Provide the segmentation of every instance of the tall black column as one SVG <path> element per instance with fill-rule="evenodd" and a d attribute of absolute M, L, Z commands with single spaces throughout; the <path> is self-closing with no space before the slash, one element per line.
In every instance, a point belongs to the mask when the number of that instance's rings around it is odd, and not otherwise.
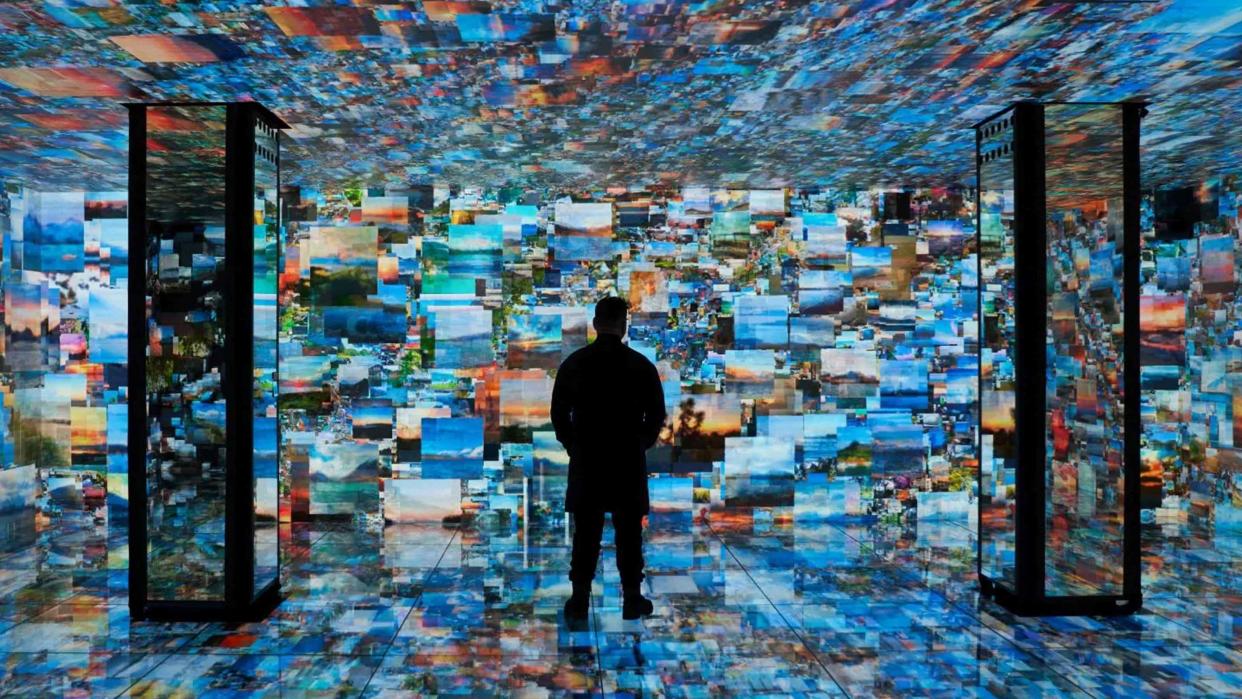
<path fill-rule="evenodd" d="M 1019 614 L 1113 614 L 1134 612 L 1142 605 L 1139 584 L 1139 255 L 1139 125 L 1145 105 L 1134 103 L 1042 103 L 1021 102 L 976 125 L 978 185 L 980 376 L 979 570 L 982 592 Z"/>
<path fill-rule="evenodd" d="M 276 385 L 276 284 L 279 248 L 279 130 L 287 126 L 256 103 L 165 103 L 130 105 L 130 204 L 129 371 L 130 605 L 133 618 L 240 620 L 264 617 L 279 600 Z"/>

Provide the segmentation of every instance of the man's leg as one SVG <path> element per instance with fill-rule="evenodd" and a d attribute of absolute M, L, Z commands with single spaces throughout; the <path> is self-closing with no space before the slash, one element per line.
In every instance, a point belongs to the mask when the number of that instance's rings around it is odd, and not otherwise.
<path fill-rule="evenodd" d="M 611 514 L 617 551 L 617 566 L 623 590 L 638 590 L 643 579 L 644 563 L 642 545 L 642 516 L 618 512 Z"/>
<path fill-rule="evenodd" d="M 573 594 L 564 607 L 566 616 L 577 619 L 586 618 L 589 608 L 590 589 L 599 557 L 604 518 L 603 512 L 580 512 L 573 514 L 573 547 L 571 557 L 570 579 L 573 585 Z"/>
<path fill-rule="evenodd" d="M 621 580 L 623 592 L 623 619 L 633 619 L 652 614 L 653 604 L 641 595 L 641 583 L 644 578 L 644 568 L 642 530 L 642 516 L 635 513 L 613 513 L 612 518 L 617 550 L 617 565 Z"/>

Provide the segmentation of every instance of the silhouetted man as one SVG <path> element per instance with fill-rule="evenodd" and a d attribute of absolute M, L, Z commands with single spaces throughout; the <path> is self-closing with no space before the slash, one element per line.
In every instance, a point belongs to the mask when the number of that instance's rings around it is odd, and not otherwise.
<path fill-rule="evenodd" d="M 611 513 L 617 549 L 617 563 L 623 590 L 623 619 L 633 619 L 652 614 L 653 604 L 641 594 L 640 584 L 643 579 L 642 520 L 649 510 L 645 451 L 655 445 L 666 415 L 663 392 L 657 370 L 650 361 L 621 342 L 626 330 L 628 305 L 621 298 L 609 297 L 596 304 L 593 324 L 599 335 L 595 342 L 575 352 L 563 362 L 556 377 L 551 404 L 551 416 L 557 438 L 570 456 L 566 510 L 574 515 L 574 534 L 570 576 L 574 591 L 565 605 L 566 619 L 581 620 L 587 616 L 591 586 L 599 556 L 605 513 Z"/>

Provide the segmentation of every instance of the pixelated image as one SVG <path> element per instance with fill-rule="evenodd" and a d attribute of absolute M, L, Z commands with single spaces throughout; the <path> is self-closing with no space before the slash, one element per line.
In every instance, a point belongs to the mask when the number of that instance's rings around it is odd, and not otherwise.
<path fill-rule="evenodd" d="M 594 196 L 610 214 L 607 256 L 568 262 L 557 256 L 556 200 L 541 193 L 461 189 L 424 211 L 410 195 L 367 193 L 375 221 L 348 192 L 301 191 L 313 220 L 289 219 L 280 229 L 280 263 L 258 236 L 255 251 L 275 290 L 275 338 L 279 375 L 255 378 L 279 387 L 278 410 L 256 412 L 256 442 L 279 448 L 256 451 L 256 518 L 352 538 L 384 537 L 383 588 L 355 550 L 323 549 L 343 566 L 312 572 L 307 590 L 321 600 L 405 593 L 410 569 L 454 564 L 462 550 L 427 547 L 425 527 L 469 528 L 472 548 L 523 531 L 556 537 L 569 459 L 551 431 L 547 407 L 558 362 L 591 339 L 590 304 L 607 293 L 633 302 L 628 343 L 657 363 L 670 417 L 649 460 L 653 527 L 673 526 L 740 549 L 836 527 L 916 527 L 942 536 L 917 545 L 963 554 L 956 585 L 973 569 L 973 520 L 981 498 L 986 570 L 1011 575 L 1012 546 L 1003 535 L 1012 490 L 1012 194 L 981 191 L 978 271 L 972 202 L 964 190 L 915 190 L 900 236 L 879 218 L 884 193 L 787 189 L 781 215 L 765 194 L 741 245 L 718 247 L 710 210 L 686 224 L 655 213 L 732 205 L 754 192 L 669 190 Z M 44 256 L 22 257 L 38 268 L 5 285 L 5 361 L 12 380 L 5 445 L 12 464 L 0 480 L 9 549 L 58 531 L 80 513 L 119 536 L 126 509 L 126 455 L 124 278 L 112 264 L 130 253 L 91 213 L 124 209 L 113 195 L 50 196 L 24 189 L 6 193 L 8 239 L 28 219 L 85 220 L 81 251 L 79 272 L 50 271 Z M 1192 473 L 1230 474 L 1237 411 L 1229 389 L 1229 347 L 1208 353 L 1183 339 L 1188 329 L 1229 328 L 1194 308 L 1223 302 L 1236 256 L 1220 240 L 1236 240 L 1237 180 L 1225 178 L 1212 228 L 1190 241 L 1156 238 L 1149 198 L 1142 328 L 1145 444 L 1142 501 L 1149 546 L 1170 545 L 1172 531 L 1200 531 L 1211 523 L 1220 538 L 1240 521 L 1231 478 L 1196 479 Z M 1088 380 L 1074 346 L 1114 344 L 1114 337 L 1083 335 L 1056 356 L 1057 398 L 1051 424 L 1050 513 L 1066 528 L 1050 541 L 1049 559 L 1066 591 L 1091 591 L 1110 583 L 1108 512 L 1120 490 L 1100 487 L 1114 477 L 1111 373 Z M 1050 219 L 1050 266 L 1060 286 L 1048 308 L 1052 338 L 1075 338 L 1115 322 L 1116 266 L 1107 204 L 1073 202 Z M 208 593 L 220 574 L 207 503 L 212 472 L 196 461 L 167 471 L 160 507 L 170 535 L 193 525 L 194 536 L 169 538 L 150 554 L 177 560 L 175 584 Z M 699 559 L 655 533 L 651 553 L 653 595 L 713 595 L 745 605 L 748 581 L 728 575 L 719 589 L 688 573 Z M 209 374 L 199 378 L 175 433 L 205 454 L 222 447 L 223 411 Z M 174 256 L 179 239 L 220 246 L 217 229 L 201 225 L 201 237 L 175 236 L 161 277 L 170 291 L 206 278 L 206 253 Z M 818 600 L 833 588 L 764 580 L 764 588 L 792 599 Z M 123 558 L 90 594 L 124 596 Z M 255 555 L 284 554 L 287 576 L 301 576 L 298 553 L 271 544 Z M 808 220 L 839 236 L 839 246 L 821 253 Z M 512 239 L 485 217 L 521 216 Z M 1155 577 L 1157 590 L 1190 584 L 1180 573 Z M 167 337 L 202 337 L 194 316 Z M 403 224 L 391 214 L 399 197 L 416 213 Z M 369 312 L 386 315 L 383 333 L 361 320 Z M 821 555 L 852 556 L 848 538 Z M 190 365 L 173 353 L 167 371 L 185 373 Z M 382 613 L 363 632 L 384 634 Z M 984 312 L 975 326 L 975 293 L 981 293 Z M 168 339 L 170 349 L 186 353 L 194 345 Z M 477 223 L 452 223 L 465 210 Z M 769 576 L 793 573 L 775 562 Z"/>
<path fill-rule="evenodd" d="M 1238 0 L 1155 0 L 1151 2 L 547 3 L 489 1 L 212 3 L 57 0 L 0 4 L 0 644 L 0 695 L 563 696 L 1233 695 L 1242 691 L 1236 564 L 1242 521 L 1242 346 L 1238 306 L 1242 130 Z M 669 416 L 649 457 L 646 590 L 658 611 L 643 622 L 622 621 L 612 533 L 606 533 L 587 631 L 561 623 L 572 524 L 563 511 L 569 458 L 554 435 L 547 406 L 560 362 L 595 338 L 590 309 L 607 295 L 630 303 L 628 344 L 657 366 Z M 220 599 L 226 586 L 223 493 L 229 442 L 222 386 L 225 320 L 224 110 L 150 109 L 148 249 L 130 250 L 129 143 L 124 102 L 259 101 L 285 120 L 279 163 L 257 157 L 252 236 L 255 270 L 254 497 L 256 584 L 280 577 L 284 600 L 269 620 L 247 624 L 136 622 L 127 609 L 129 561 L 148 557 L 153 599 Z M 1087 110 L 1050 138 L 1046 346 L 1016 345 L 1014 189 L 1003 160 L 976 163 L 973 124 L 1018 100 L 1150 101 L 1143 127 L 1140 333 L 1142 432 L 1140 483 L 1121 479 L 1121 258 L 1117 169 L 1107 163 L 1111 127 Z M 1120 584 L 1120 502 L 1137 489 L 1142 511 L 1144 611 L 1126 618 L 1019 618 L 978 597 L 975 562 L 996 579 L 1014 580 L 1015 357 L 1040 350 L 1048 355 L 1047 569 L 1051 594 L 1101 594 Z M 148 440 L 150 549 L 129 550 L 129 440 Z M 137 335 L 147 348 L 149 434 L 129 434 L 128 342 Z M 130 255 L 148 259 L 149 327 L 129 327 Z"/>

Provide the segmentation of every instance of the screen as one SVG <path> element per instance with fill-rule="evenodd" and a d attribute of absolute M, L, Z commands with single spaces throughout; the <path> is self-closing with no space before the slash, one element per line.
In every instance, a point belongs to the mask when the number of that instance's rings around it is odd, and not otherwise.
<path fill-rule="evenodd" d="M 397 189 L 373 188 L 333 193 L 299 190 L 300 207 L 313 201 L 316 215 L 287 225 L 281 283 L 281 418 L 284 437 L 307 448 L 286 449 L 293 517 L 345 517 L 392 522 L 562 513 L 568 458 L 553 434 L 548 408 L 556 370 L 569 354 L 593 341 L 592 304 L 609 294 L 626 299 L 631 309 L 627 342 L 657 365 L 670 417 L 647 461 L 661 514 L 687 516 L 717 509 L 748 520 L 866 516 L 906 522 L 922 507 L 930 517 L 967 518 L 973 505 L 976 277 L 972 212 L 960 189 L 910 194 L 911 222 L 897 234 L 883 229 L 884 193 L 689 187 L 555 196 L 548 193 L 436 188 L 429 203 Z M 844 487 L 855 496 L 824 499 L 827 491 Z"/>
<path fill-rule="evenodd" d="M 1045 593 L 1051 596 L 1121 594 L 1124 490 L 1139 484 L 1124 481 L 1124 368 L 1133 358 L 1124 353 L 1124 254 L 1122 110 L 1115 106 L 1050 105 L 1045 111 L 1046 213 L 1046 277 L 1048 285 L 1046 410 Z M 1177 346 L 1181 334 L 1169 333 L 1161 346 Z"/>
<path fill-rule="evenodd" d="M 1016 414 L 1016 356 L 1020 350 L 1016 345 L 1014 186 L 1014 138 L 1013 111 L 1005 112 L 979 127 L 980 146 L 978 223 L 979 229 L 980 334 L 979 379 L 980 440 L 979 501 L 980 571 L 1011 590 L 1016 589 L 1016 495 L 1018 458 Z"/>
<path fill-rule="evenodd" d="M 226 107 L 167 107 L 147 108 L 147 250 L 134 252 L 146 256 L 148 267 L 146 294 L 150 299 L 145 333 L 149 338 L 146 357 L 148 421 L 152 426 L 149 434 L 134 436 L 147 441 L 148 598 L 152 600 L 223 600 L 225 591 L 225 498 L 227 475 L 226 403 L 222 379 L 228 307 L 226 303 L 224 157 Z M 199 196 L 185 197 L 187 191 L 197 192 Z"/>
<path fill-rule="evenodd" d="M 590 341 L 591 303 L 602 294 L 619 294 L 633 305 L 629 342 L 659 366 L 671 417 L 651 458 L 651 490 L 661 516 L 694 516 L 707 510 L 754 527 L 804 518 L 969 518 L 980 470 L 984 537 L 1010 482 L 997 438 L 1008 408 L 987 390 L 1003 391 L 1012 368 L 990 344 L 1004 340 L 1003 304 L 1011 200 L 983 192 L 982 257 L 974 259 L 971 197 L 950 191 L 914 191 L 908 237 L 889 235 L 881 226 L 878 191 L 684 189 L 566 195 L 547 191 L 456 190 L 429 187 L 327 191 L 285 187 L 280 196 L 288 215 L 278 266 L 279 516 L 284 519 L 355 518 L 371 523 L 558 515 L 567 459 L 550 433 L 547 406 L 556 367 L 566 354 Z M 0 485 L 5 518 L 85 511 L 118 529 L 127 509 L 126 323 L 127 205 L 124 191 L 51 192 L 11 187 L 0 200 L 10 275 L 4 282 L 4 475 Z M 1144 425 L 1142 508 L 1147 523 L 1241 521 L 1230 478 L 1218 490 L 1201 487 L 1204 465 L 1232 469 L 1232 445 L 1242 441 L 1231 385 L 1230 327 L 1215 320 L 1235 287 L 1238 179 L 1217 179 L 1219 214 L 1196 240 L 1155 240 L 1151 196 L 1143 204 L 1148 241 L 1141 312 Z M 606 241 L 616 255 L 600 260 L 557 260 L 557 204 L 610 204 L 615 215 Z M 211 451 L 211 414 L 199 400 L 200 416 L 179 426 L 186 444 Z M 200 253 L 175 257 L 179 274 L 196 280 L 214 245 L 205 228 Z M 750 215 L 746 235 L 714 240 L 716 214 Z M 63 254 L 50 259 L 24 245 L 29 235 L 62 240 Z M 1220 339 L 1215 346 L 1176 341 L 1192 327 Z M 256 514 L 270 516 L 270 485 L 257 484 Z M 969 427 L 982 404 L 985 429 L 977 446 Z M 193 509 L 169 479 L 169 506 Z M 979 373 L 994 380 L 977 395 Z"/>

